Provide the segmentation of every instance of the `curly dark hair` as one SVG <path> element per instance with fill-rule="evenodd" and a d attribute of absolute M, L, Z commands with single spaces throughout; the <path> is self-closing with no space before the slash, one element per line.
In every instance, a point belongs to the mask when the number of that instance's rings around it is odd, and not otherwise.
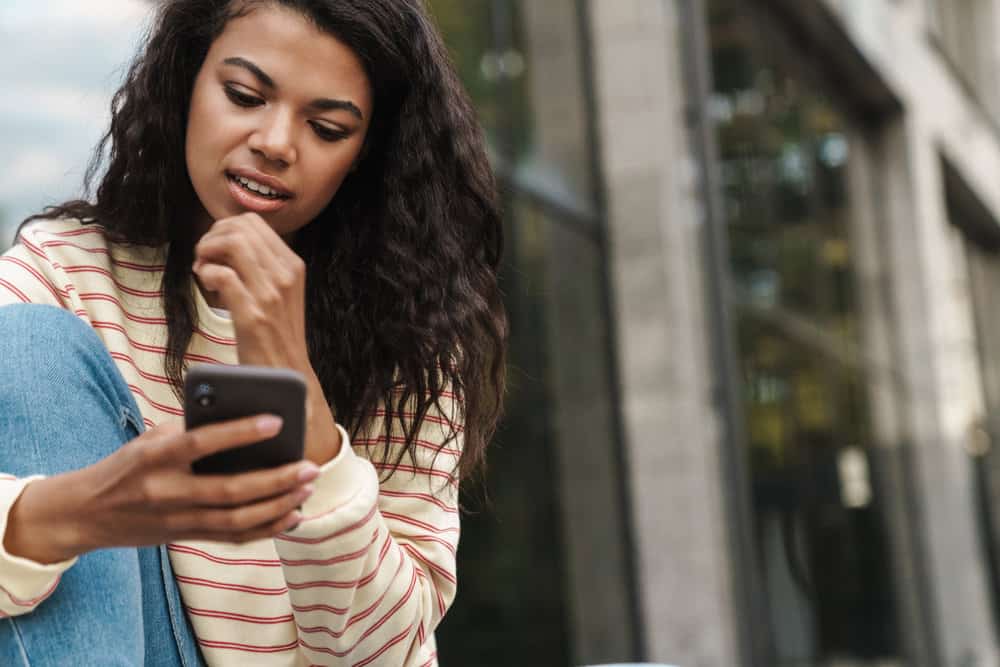
<path fill-rule="evenodd" d="M 406 454 L 414 458 L 416 434 L 427 413 L 453 394 L 460 411 L 461 425 L 454 424 L 442 447 L 463 431 L 465 448 L 453 475 L 460 479 L 479 469 L 502 409 L 507 322 L 497 281 L 503 238 L 495 181 L 486 154 L 481 129 L 440 37 L 420 0 L 168 0 L 161 3 L 145 44 L 113 98 L 111 127 L 96 149 L 84 181 L 92 197 L 49 207 L 31 218 L 70 217 L 102 226 L 114 242 L 151 246 L 170 245 L 161 287 L 169 330 L 165 371 L 179 397 L 186 354 L 197 320 L 191 275 L 197 201 L 184 161 L 187 117 L 195 79 L 211 45 L 229 21 L 270 3 L 293 9 L 353 50 L 362 62 L 374 91 L 374 112 L 363 159 L 319 217 L 300 230 L 292 245 L 307 265 L 306 316 L 310 359 L 336 417 L 354 435 L 371 426 L 381 406 L 386 437 L 397 419 L 405 434 L 405 447 L 382 450 L 391 475 Z M 91 184 L 102 174 L 95 192 Z"/>

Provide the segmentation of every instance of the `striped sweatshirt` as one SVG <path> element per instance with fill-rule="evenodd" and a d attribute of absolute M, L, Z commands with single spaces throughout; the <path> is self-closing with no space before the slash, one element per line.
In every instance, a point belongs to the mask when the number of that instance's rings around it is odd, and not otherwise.
<path fill-rule="evenodd" d="M 399 447 L 404 440 L 396 429 L 388 437 L 362 434 L 324 467 L 303 510 L 304 519 L 295 531 L 243 545 L 188 540 L 167 545 L 182 598 L 207 664 L 214 666 L 387 665 L 428 666 L 437 664 L 433 632 L 454 598 L 459 519 L 456 484 L 450 475 L 460 453 L 461 441 L 450 443 L 435 455 L 458 411 L 448 396 L 439 411 L 428 416 L 417 435 L 415 459 L 407 458 L 387 480 L 381 462 L 384 447 Z M 17 244 L 0 258 L 0 304 L 28 302 L 59 306 L 77 314 L 99 334 L 136 399 L 147 427 L 182 418 L 183 412 L 164 374 L 166 327 L 160 289 L 166 250 L 110 244 L 100 227 L 62 220 L 37 222 L 22 233 Z M 4 552 L 0 539 L 0 615 L 28 614 L 57 589 L 60 575 L 76 561 L 42 565 Z M 213 311 L 195 288 L 199 324 L 187 353 L 188 362 L 234 364 L 237 360 L 233 323 Z M 34 480 L 0 474 L 0 538 L 10 509 L 26 484 Z"/>

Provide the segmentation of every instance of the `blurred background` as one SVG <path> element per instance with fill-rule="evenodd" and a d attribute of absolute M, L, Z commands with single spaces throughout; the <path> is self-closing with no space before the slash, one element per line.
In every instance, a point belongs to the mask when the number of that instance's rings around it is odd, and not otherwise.
<path fill-rule="evenodd" d="M 868 667 L 997 665 L 1000 610 L 1000 362 L 1000 0 L 427 0 L 481 116 L 504 197 L 508 245 L 503 280 L 512 326 L 509 407 L 490 460 L 488 505 L 471 496 L 462 536 L 459 597 L 438 632 L 443 665 L 557 666 L 646 659 L 693 667 Z M 19 221 L 44 205 L 76 195 L 89 153 L 106 125 L 108 101 L 148 19 L 148 0 L 0 0 L 0 247 L 7 246 Z"/>

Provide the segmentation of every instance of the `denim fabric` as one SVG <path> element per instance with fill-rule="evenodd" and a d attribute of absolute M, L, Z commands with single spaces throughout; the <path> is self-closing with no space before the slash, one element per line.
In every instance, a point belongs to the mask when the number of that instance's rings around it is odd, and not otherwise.
<path fill-rule="evenodd" d="M 0 471 L 20 476 L 39 474 L 52 475 L 93 464 L 139 434 L 143 428 L 141 415 L 130 391 L 101 340 L 89 326 L 67 310 L 41 305 L 8 305 L 0 309 Z M 193 667 L 203 664 L 177 589 L 165 547 L 105 549 L 86 554 L 64 574 L 55 593 L 30 614 L 0 620 L 0 665 L 44 667 L 126 666 Z"/>

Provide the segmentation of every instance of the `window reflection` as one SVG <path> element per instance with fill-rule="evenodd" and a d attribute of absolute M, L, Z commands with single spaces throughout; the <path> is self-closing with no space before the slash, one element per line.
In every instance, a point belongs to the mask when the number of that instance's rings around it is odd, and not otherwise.
<path fill-rule="evenodd" d="M 761 16 L 753 16 L 724 0 L 710 3 L 712 61 L 715 87 L 709 107 L 716 123 L 730 252 L 730 267 L 747 434 L 758 556 L 762 564 L 775 665 L 825 665 L 836 659 L 872 659 L 898 656 L 897 625 L 886 536 L 872 470 L 870 409 L 866 392 L 849 230 L 851 210 L 846 175 L 852 158 L 848 126 L 822 88 L 807 78 Z"/>
<path fill-rule="evenodd" d="M 610 483 L 615 479 L 613 410 L 607 340 L 608 317 L 603 294 L 603 256 L 593 212 L 592 170 L 575 0 L 432 0 L 429 4 L 479 114 L 505 198 L 507 245 L 502 283 L 511 324 L 506 415 L 492 450 L 488 477 L 491 505 L 465 518 L 459 558 L 460 583 L 458 599 L 437 633 L 443 662 L 484 667 L 518 665 L 552 666 L 611 661 L 628 655 L 630 630 L 625 612 L 606 623 L 600 612 L 581 613 L 573 602 L 601 595 L 605 610 L 623 610 L 623 540 Z M 587 592 L 572 578 L 578 570 L 587 576 Z M 600 561 L 600 567 L 580 559 L 584 550 Z"/>
<path fill-rule="evenodd" d="M 969 293 L 972 299 L 982 396 L 984 409 L 979 423 L 974 424 L 967 438 L 966 449 L 972 457 L 973 487 L 976 499 L 976 510 L 984 559 L 986 563 L 995 623 L 1000 624 L 1000 446 L 1000 323 L 1000 313 L 995 296 L 1000 288 L 1000 239 L 993 235 L 983 236 L 976 234 L 975 217 L 968 215 L 949 193 L 948 212 L 951 223 L 964 234 L 963 242 L 968 270 Z M 990 218 L 985 229 L 995 229 L 996 223 Z"/>

